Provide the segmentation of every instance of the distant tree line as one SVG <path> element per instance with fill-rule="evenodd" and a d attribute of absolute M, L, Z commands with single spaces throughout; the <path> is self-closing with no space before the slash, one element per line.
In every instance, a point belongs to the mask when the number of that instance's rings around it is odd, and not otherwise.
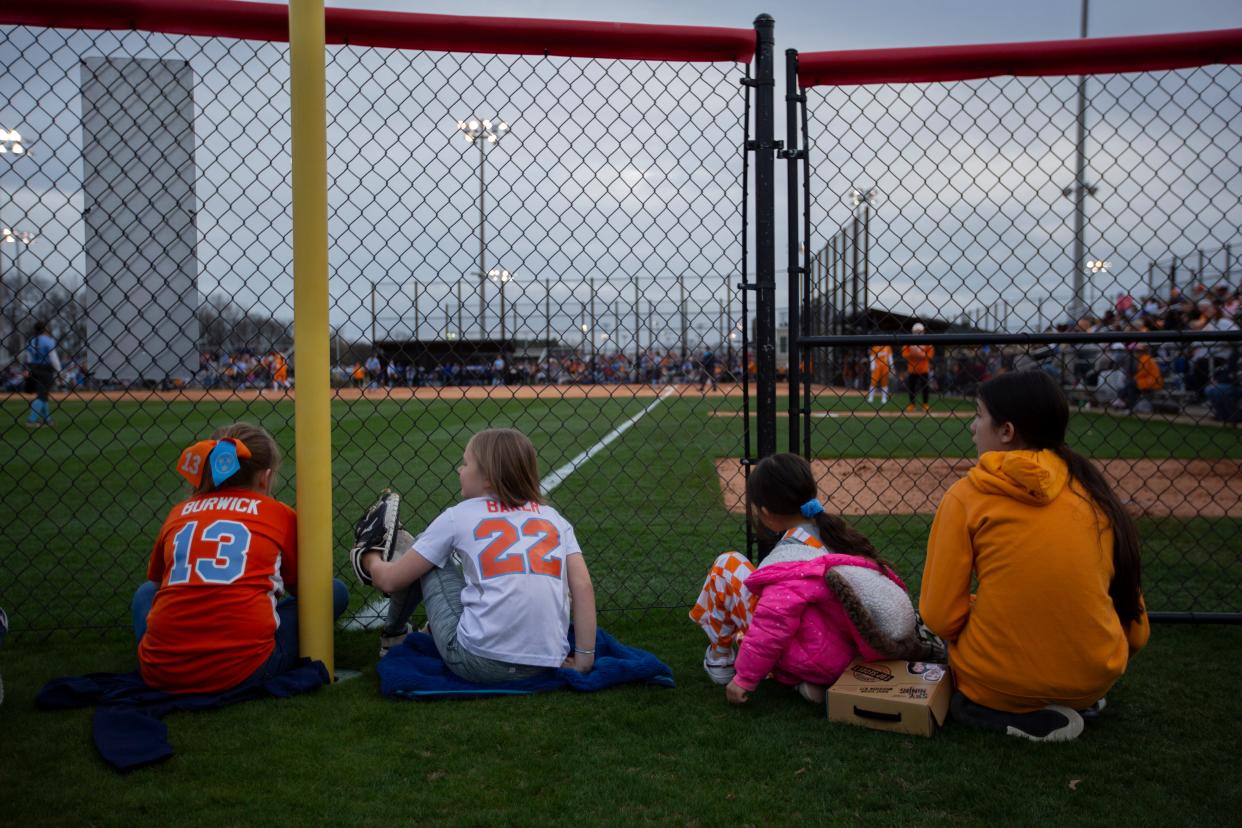
<path fill-rule="evenodd" d="M 32 335 L 35 322 L 41 320 L 48 323 L 63 360 L 87 359 L 88 333 L 88 312 L 84 290 L 72 291 L 38 275 L 22 276 L 5 274 L 0 279 L 0 356 L 5 364 L 18 358 Z M 196 313 L 199 330 L 198 349 L 202 352 L 226 353 L 247 350 L 262 354 L 275 349 L 287 353 L 292 351 L 293 322 L 274 318 L 263 309 L 245 308 L 224 293 L 213 293 L 199 303 Z"/>

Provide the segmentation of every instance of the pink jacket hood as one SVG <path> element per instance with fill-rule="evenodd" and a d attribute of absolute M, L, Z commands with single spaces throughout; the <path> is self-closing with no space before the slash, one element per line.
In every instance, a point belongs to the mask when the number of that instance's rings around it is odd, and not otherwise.
<path fill-rule="evenodd" d="M 795 684 L 803 681 L 831 685 L 855 657 L 861 655 L 868 659 L 879 659 L 885 656 L 868 646 L 849 618 L 840 602 L 827 586 L 824 575 L 835 566 L 857 566 L 880 572 L 905 590 L 905 585 L 897 575 L 865 557 L 827 552 L 811 560 L 771 564 L 757 569 L 746 578 L 745 587 L 757 600 L 752 622 L 742 642 L 735 664 L 735 680 L 743 689 L 752 690 L 770 673 L 781 683 Z"/>

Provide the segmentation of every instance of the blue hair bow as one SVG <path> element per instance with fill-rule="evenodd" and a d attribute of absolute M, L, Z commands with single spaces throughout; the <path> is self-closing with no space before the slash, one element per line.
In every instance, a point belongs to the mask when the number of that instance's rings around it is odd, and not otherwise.
<path fill-rule="evenodd" d="M 228 440 L 220 440 L 209 454 L 209 466 L 213 483 L 216 488 L 240 470 L 240 463 L 237 449 L 234 443 Z"/>
<path fill-rule="evenodd" d="M 800 513 L 806 518 L 810 519 L 825 511 L 823 506 L 818 499 L 812 499 L 804 503 L 800 508 Z"/>
<path fill-rule="evenodd" d="M 198 488 L 202 485 L 204 477 L 210 470 L 213 487 L 217 487 L 240 470 L 240 459 L 250 459 L 251 453 L 247 446 L 236 438 L 227 437 L 218 440 L 212 439 L 202 440 L 183 450 L 178 460 L 177 470 L 193 487 Z"/>

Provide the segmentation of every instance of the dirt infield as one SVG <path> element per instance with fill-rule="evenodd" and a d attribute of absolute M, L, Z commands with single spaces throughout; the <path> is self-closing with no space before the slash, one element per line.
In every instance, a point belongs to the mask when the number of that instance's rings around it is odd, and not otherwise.
<path fill-rule="evenodd" d="M 817 460 L 811 461 L 820 486 L 820 496 L 827 509 L 842 515 L 933 514 L 944 492 L 974 465 L 974 459 L 935 458 L 865 459 Z M 1113 459 L 1095 461 L 1133 514 L 1156 517 L 1242 517 L 1242 460 Z M 744 513 L 744 479 L 737 459 L 716 459 L 716 466 L 726 508 L 733 513 Z"/>
<path fill-rule="evenodd" d="M 822 410 L 810 412 L 813 419 L 882 418 L 893 419 L 904 418 L 917 419 L 925 417 L 947 419 L 971 419 L 975 412 L 970 409 L 921 411 L 911 412 L 900 410 L 844 409 L 837 411 Z M 1106 409 L 1089 412 L 1097 416 L 1131 420 L 1181 424 L 1201 427 L 1234 429 L 1236 425 L 1209 419 L 1206 414 L 1199 415 L 1151 413 L 1143 414 Z M 709 416 L 722 417 L 741 417 L 742 411 L 712 411 Z M 784 418 L 789 417 L 788 410 L 778 410 L 775 417 Z M 751 417 L 758 416 L 752 401 Z"/>
<path fill-rule="evenodd" d="M 906 418 L 917 419 L 926 417 L 935 418 L 968 419 L 974 417 L 974 411 L 965 409 L 948 411 L 914 412 L 887 410 L 874 410 L 861 409 L 857 410 L 827 411 L 811 411 L 811 418 Z M 737 411 L 712 411 L 710 416 L 725 417 L 740 417 L 743 412 Z M 790 414 L 786 410 L 777 412 L 775 416 L 787 418 Z M 752 417 L 756 414 L 752 410 Z"/>
<path fill-rule="evenodd" d="M 374 389 L 332 388 L 332 399 L 341 401 L 370 400 L 473 400 L 623 398 L 653 398 L 670 389 L 675 396 L 700 396 L 697 384 L 658 385 L 631 384 L 474 386 L 404 387 Z M 237 400 L 293 400 L 295 391 L 272 391 L 220 389 L 135 390 L 55 392 L 50 397 L 55 401 L 96 401 L 227 402 Z M 741 384 L 729 383 L 705 392 L 706 397 L 742 397 Z M 33 399 L 33 395 L 15 394 L 11 398 Z M 824 393 L 825 389 L 812 387 L 816 393 Z"/>
<path fill-rule="evenodd" d="M 669 388 L 678 396 L 699 395 L 698 385 L 611 384 L 607 385 L 450 385 L 439 387 L 397 387 L 393 389 L 332 389 L 332 400 L 547 400 L 580 400 L 584 398 L 631 397 L 657 397 Z M 259 391 L 255 389 L 184 389 L 169 391 L 153 391 L 136 389 L 125 391 L 61 391 L 51 395 L 54 401 L 179 402 L 228 402 L 238 400 L 293 400 L 296 391 Z M 741 397 L 741 385 L 721 385 L 717 391 L 706 391 L 709 397 Z M 35 398 L 31 395 L 13 395 L 22 398 Z"/>

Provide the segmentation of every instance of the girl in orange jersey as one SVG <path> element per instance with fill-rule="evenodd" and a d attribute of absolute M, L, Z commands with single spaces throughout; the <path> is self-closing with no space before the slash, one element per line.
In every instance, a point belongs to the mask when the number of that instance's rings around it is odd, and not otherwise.
<path fill-rule="evenodd" d="M 279 449 L 270 434 L 256 425 L 237 423 L 216 430 L 212 437 L 186 448 L 179 457 L 177 471 L 193 486 L 193 495 L 171 508 L 154 545 L 148 568 L 148 580 L 135 593 L 132 608 L 141 675 L 150 687 L 174 693 L 217 693 L 251 682 L 263 681 L 293 667 L 299 661 L 296 598 L 283 597 L 297 586 L 297 530 L 294 510 L 270 496 L 280 461 Z M 349 595 L 342 581 L 333 580 L 334 618 L 344 611 Z"/>
<path fill-rule="evenodd" d="M 958 686 L 951 705 L 952 717 L 965 724 L 1040 741 L 1062 741 L 1075 738 L 1083 728 L 1083 714 L 1097 716 L 1107 691 L 1124 671 L 1129 658 L 1148 641 L 1149 629 L 1140 586 L 1139 541 L 1134 523 L 1095 465 L 1065 445 L 1069 405 L 1057 383 L 1044 371 L 1006 373 L 981 384 L 971 431 L 980 457 L 976 466 L 944 494 L 931 528 L 919 607 L 926 626 L 949 643 L 949 660 Z"/>

